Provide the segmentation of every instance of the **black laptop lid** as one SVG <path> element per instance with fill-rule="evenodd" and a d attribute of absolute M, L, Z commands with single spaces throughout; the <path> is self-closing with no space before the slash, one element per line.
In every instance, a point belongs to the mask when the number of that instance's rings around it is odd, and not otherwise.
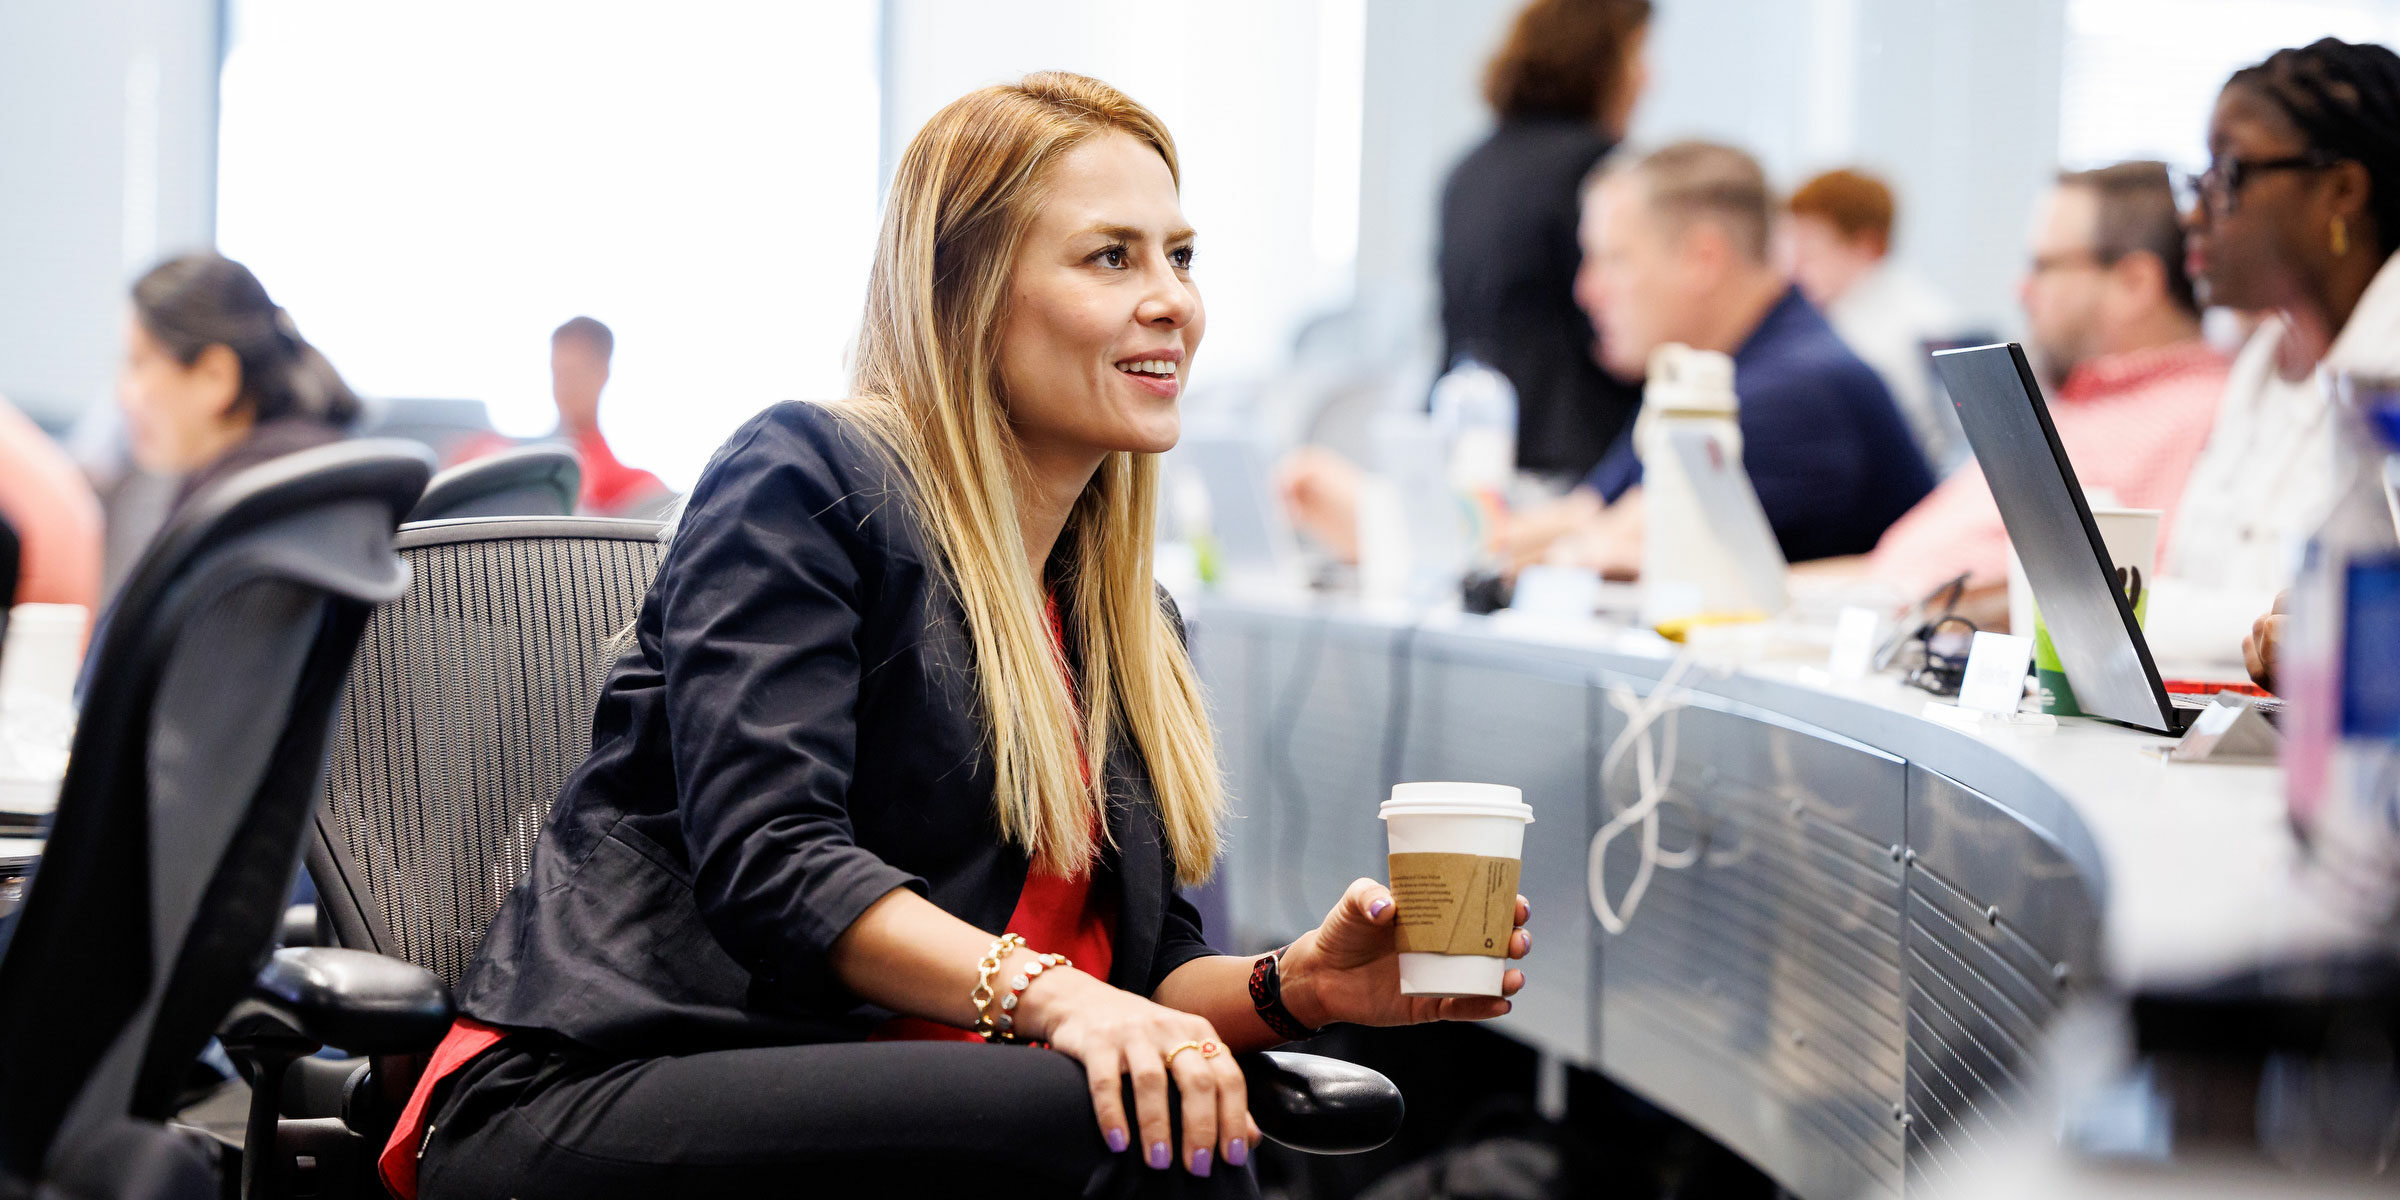
<path fill-rule="evenodd" d="M 1937 352 L 1933 358 L 2018 554 L 2078 706 L 2087 714 L 2158 732 L 2173 732 L 2178 723 L 2130 604 L 2116 586 L 2114 568 L 2021 347 L 2012 343 Z"/>

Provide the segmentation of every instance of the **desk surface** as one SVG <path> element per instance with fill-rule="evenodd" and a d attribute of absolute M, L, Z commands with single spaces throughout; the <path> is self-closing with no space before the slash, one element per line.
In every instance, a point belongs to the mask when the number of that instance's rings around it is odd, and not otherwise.
<path fill-rule="evenodd" d="M 1278 600 L 1202 601 L 1191 607 L 1196 621 L 1233 612 L 1319 618 L 1369 629 L 1412 630 L 1485 645 L 1501 657 L 1524 656 L 1655 681 L 1684 652 L 1698 660 L 1684 686 L 1782 714 L 1931 768 L 2000 800 L 2054 834 L 2102 903 L 2104 964 L 2112 981 L 2129 987 L 2197 978 L 2271 959 L 2359 943 L 2367 929 L 2327 905 L 2303 879 L 2300 848 L 2286 820 L 2279 767 L 2170 762 L 2172 739 L 2087 718 L 2064 718 L 2052 729 L 1992 722 L 1968 728 L 1925 716 L 1931 697 L 1887 674 L 1843 682 L 1826 674 L 1822 658 L 1731 640 L 1691 652 L 1652 633 L 1596 622 L 1574 623 L 1446 612 L 1420 617 L 1294 598 Z"/>
<path fill-rule="evenodd" d="M 1185 606 L 1236 801 L 1224 873 L 1230 945 L 1271 945 L 1309 925 L 1350 878 L 1382 870 L 1382 831 L 1372 815 L 1382 789 L 1401 779 L 1460 778 L 1521 785 L 1535 807 L 1522 882 L 1544 934 L 1515 1011 L 1496 1026 L 1548 1052 L 1601 1071 L 1712 1134 L 1804 1198 L 1916 1195 L 1970 1149 L 2019 1121 L 2048 1022 L 2081 990 L 2161 985 L 2366 938 L 2304 886 L 2275 767 L 2170 763 L 2165 738 L 2081 718 L 2041 731 L 1999 723 L 1965 729 L 1924 716 L 1930 697 L 1884 677 L 1836 683 L 1821 670 L 1825 649 L 1771 628 L 1712 637 L 1685 678 L 1674 770 L 1659 843 L 1683 852 L 1689 866 L 1655 872 L 1642 907 L 1618 934 L 1605 930 L 1588 901 L 1595 877 L 1620 899 L 1639 861 L 1632 836 L 1598 847 L 1599 828 L 1632 800 L 1632 768 L 1606 755 L 1626 726 L 1621 703 L 1655 690 L 1681 650 L 1646 631 L 1450 613 L 1420 618 L 1305 598 L 1253 600 L 1201 597 Z"/>

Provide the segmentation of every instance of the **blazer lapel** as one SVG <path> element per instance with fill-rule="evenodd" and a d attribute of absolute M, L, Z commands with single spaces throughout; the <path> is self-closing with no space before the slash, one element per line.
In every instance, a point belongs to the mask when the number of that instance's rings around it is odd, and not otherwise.
<path fill-rule="evenodd" d="M 1168 886 L 1163 830 L 1156 812 L 1145 772 L 1128 742 L 1121 738 L 1112 746 L 1108 766 L 1109 826 L 1114 843 L 1120 889 L 1116 936 L 1110 984 L 1146 996 L 1167 902 Z"/>

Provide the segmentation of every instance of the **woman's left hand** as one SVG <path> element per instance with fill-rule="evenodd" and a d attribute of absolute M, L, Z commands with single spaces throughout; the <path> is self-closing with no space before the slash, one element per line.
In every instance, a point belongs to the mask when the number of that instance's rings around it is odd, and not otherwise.
<path fill-rule="evenodd" d="M 1513 968 L 1504 972 L 1502 997 L 1413 997 L 1402 994 L 1399 981 L 1396 912 L 1386 886 L 1364 878 L 1355 881 L 1320 925 L 1293 943 L 1280 964 L 1284 1003 L 1296 1019 L 1313 1027 L 1339 1022 L 1378 1026 L 1395 1026 L 1441 1020 L 1484 1020 L 1506 1014 L 1512 1006 L 1508 999 L 1524 986 L 1524 973 Z M 1521 894 L 1516 900 L 1515 927 L 1508 944 L 1508 958 L 1521 960 L 1530 952 L 1529 905 Z"/>

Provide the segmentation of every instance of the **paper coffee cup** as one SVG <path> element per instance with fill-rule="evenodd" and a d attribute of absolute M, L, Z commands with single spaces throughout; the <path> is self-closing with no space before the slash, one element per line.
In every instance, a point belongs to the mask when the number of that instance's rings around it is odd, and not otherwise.
<path fill-rule="evenodd" d="M 2091 511 L 2117 576 L 2118 587 L 2129 597 L 2138 624 L 2146 625 L 2148 601 L 2155 570 L 2162 513 L 2158 509 L 2095 508 Z M 2040 613 L 2037 598 L 2034 607 L 2034 664 L 2037 687 L 2036 702 L 2039 711 L 2056 715 L 2083 715 Z"/>
<path fill-rule="evenodd" d="M 1456 781 L 1398 784 L 1379 812 L 1388 833 L 1390 885 L 1397 913 L 1401 991 L 1412 996 L 1500 996 L 1513 929 L 1525 827 L 1535 819 L 1517 787 Z"/>
<path fill-rule="evenodd" d="M 4 647 L 0 647 L 0 695 L 29 696 L 64 704 L 70 703 L 82 660 L 89 613 L 82 605 L 24 602 L 9 610 Z"/>

